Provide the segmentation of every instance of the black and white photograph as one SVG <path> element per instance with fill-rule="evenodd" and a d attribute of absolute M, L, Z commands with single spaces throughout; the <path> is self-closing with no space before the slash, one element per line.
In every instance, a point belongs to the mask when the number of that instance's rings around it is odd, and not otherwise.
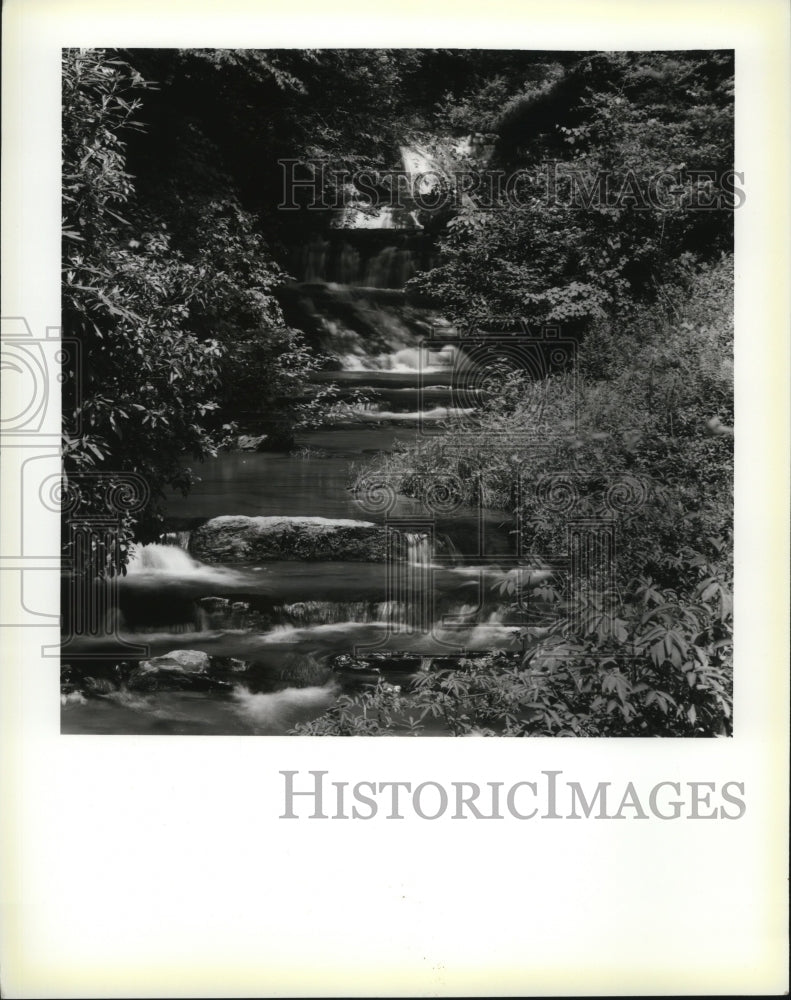
<path fill-rule="evenodd" d="M 359 0 L 225 0 L 5 0 L 3 9 L 0 563 L 0 994 L 9 998 L 788 995 L 789 508 L 791 256 L 791 11 L 782 0 L 519 0 L 450 0 L 373 9 Z"/>
<path fill-rule="evenodd" d="M 734 161 L 734 52 L 725 50 L 599 52 L 465 49 L 70 49 L 63 50 L 63 335 L 64 355 L 62 728 L 65 733 L 285 734 L 359 736 L 729 737 L 733 730 L 733 223 L 746 195 Z"/>

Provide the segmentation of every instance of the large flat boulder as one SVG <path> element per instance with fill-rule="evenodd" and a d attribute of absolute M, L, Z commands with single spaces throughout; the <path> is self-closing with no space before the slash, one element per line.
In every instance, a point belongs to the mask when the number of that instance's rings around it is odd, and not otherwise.
<path fill-rule="evenodd" d="M 174 650 L 165 655 L 140 662 L 139 666 L 130 674 L 127 683 L 129 690 L 150 693 L 160 691 L 213 691 L 230 689 L 230 684 L 209 674 L 211 663 L 209 656 L 205 652 L 190 650 Z"/>
<path fill-rule="evenodd" d="M 366 521 L 309 517 L 264 516 L 258 517 L 235 516 L 220 516 L 210 520 L 190 534 L 189 552 L 204 563 L 244 563 L 270 560 L 285 561 L 295 560 L 330 561 L 385 562 L 388 557 L 387 531 L 385 526 Z M 406 552 L 406 541 L 396 534 L 393 554 L 401 558 Z"/>
<path fill-rule="evenodd" d="M 175 650 L 166 654 L 140 663 L 138 668 L 143 672 L 154 672 L 158 670 L 167 670 L 186 673 L 204 673 L 210 668 L 210 658 L 205 652 L 193 650 Z"/>

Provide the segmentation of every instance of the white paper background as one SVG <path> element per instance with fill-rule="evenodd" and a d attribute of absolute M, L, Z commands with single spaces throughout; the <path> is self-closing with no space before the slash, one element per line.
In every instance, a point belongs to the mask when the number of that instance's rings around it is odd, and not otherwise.
<path fill-rule="evenodd" d="M 11 0 L 4 7 L 3 176 L 3 316 L 25 316 L 36 336 L 59 323 L 60 48 L 66 45 L 192 47 L 460 46 L 589 49 L 735 48 L 737 53 L 737 170 L 744 171 L 747 202 L 737 213 L 737 429 L 736 736 L 730 740 L 397 740 L 188 737 L 61 737 L 57 660 L 40 658 L 40 645 L 58 641 L 53 627 L 3 629 L 2 987 L 8 997 L 772 993 L 786 990 L 787 617 L 788 241 L 788 7 L 782 2 L 747 3 L 399 4 L 386 9 L 332 5 L 141 3 Z M 647 791 L 657 781 L 744 781 L 747 813 L 740 821 L 419 821 L 284 821 L 281 770 L 328 769 L 330 780 L 516 782 L 552 768 L 590 788 L 602 780 Z M 3 441 L 2 552 L 14 552 L 19 526 L 19 453 Z M 25 573 L 25 602 L 35 610 L 57 612 L 57 570 Z M 43 553 L 58 552 L 58 517 L 25 504 Z M 11 561 L 0 575 L 5 623 L 20 600 Z M 57 413 L 44 430 L 58 434 Z"/>

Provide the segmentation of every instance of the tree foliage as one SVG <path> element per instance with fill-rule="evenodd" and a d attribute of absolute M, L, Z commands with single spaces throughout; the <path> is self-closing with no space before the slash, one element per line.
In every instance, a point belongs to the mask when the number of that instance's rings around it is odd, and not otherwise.
<path fill-rule="evenodd" d="M 438 238 L 434 265 L 409 285 L 464 329 L 519 324 L 559 326 L 579 344 L 578 367 L 533 382 L 517 374 L 503 379 L 479 414 L 474 438 L 450 425 L 419 447 L 404 447 L 372 465 L 415 496 L 427 474 L 457 475 L 482 502 L 521 517 L 531 555 L 539 564 L 567 546 L 568 513 L 543 506 L 534 487 L 549 475 L 574 485 L 577 517 L 601 518 L 607 485 L 620 478 L 641 484 L 640 502 L 615 514 L 618 544 L 613 591 L 605 594 L 554 577 L 538 595 L 557 623 L 547 632 L 525 631 L 522 653 L 472 658 L 455 671 L 426 671 L 408 691 L 383 683 L 359 697 L 348 697 L 304 731 L 324 733 L 418 732 L 437 721 L 454 733 L 529 735 L 709 735 L 729 732 L 732 559 L 732 211 L 741 199 L 733 169 L 733 58 L 728 52 L 547 53 L 427 50 L 153 50 L 66 50 L 63 57 L 63 331 L 83 345 L 84 370 L 66 384 L 65 408 L 80 419 L 64 437 L 64 472 L 137 473 L 152 489 L 146 509 L 124 516 L 118 551 L 97 553 L 96 567 L 123 567 L 125 545 L 158 536 L 165 492 L 191 486 L 191 464 L 211 455 L 253 413 L 256 431 L 286 446 L 296 428 L 329 413 L 332 393 L 324 390 L 305 405 L 305 382 L 321 361 L 301 331 L 287 326 L 279 303 L 290 243 L 329 220 L 321 213 L 307 213 L 303 227 L 279 208 L 283 179 L 279 159 L 329 161 L 334 170 L 385 172 L 398 165 L 400 144 L 478 133 L 494 150 L 489 164 L 461 157 L 464 170 L 500 169 L 509 185 L 421 219 Z M 534 453 L 520 446 L 538 413 L 555 432 Z M 504 573 L 501 597 L 519 610 L 517 583 Z M 94 513 L 104 513 L 99 490 L 88 498 Z"/>
<path fill-rule="evenodd" d="M 714 259 L 732 243 L 732 206 L 739 201 L 738 180 L 731 176 L 733 141 L 733 67 L 730 53 L 615 53 L 585 58 L 565 71 L 550 63 L 541 82 L 529 81 L 497 111 L 497 99 L 506 96 L 502 78 L 489 79 L 474 96 L 479 115 L 490 115 L 487 131 L 499 136 L 495 164 L 510 181 L 482 187 L 486 202 L 468 201 L 447 226 L 437 267 L 413 280 L 413 287 L 432 297 L 458 322 L 468 325 L 523 318 L 532 323 L 558 323 L 580 335 L 595 321 L 637 299 L 651 299 L 657 287 L 682 279 L 686 253 L 698 260 Z"/>
<path fill-rule="evenodd" d="M 99 50 L 67 50 L 63 57 L 63 333 L 80 341 L 86 362 L 79 381 L 80 398 L 66 399 L 64 410 L 76 410 L 81 431 L 64 440 L 64 467 L 67 475 L 86 471 L 139 473 L 150 487 L 152 502 L 133 518 L 127 515 L 122 544 L 134 533 L 141 541 L 155 537 L 162 528 L 161 500 L 168 489 L 187 490 L 194 479 L 187 460 L 210 457 L 227 436 L 238 407 L 246 405 L 258 415 L 258 429 L 286 442 L 301 414 L 293 402 L 303 378 L 316 364 L 299 332 L 286 328 L 275 293 L 284 276 L 273 258 L 253 214 L 245 207 L 219 150 L 197 122 L 186 119 L 164 136 L 158 106 L 175 107 L 167 82 L 149 83 L 128 61 Z M 297 88 L 299 83 L 272 61 L 217 53 L 209 64 L 226 73 L 243 68 L 251 79 L 273 79 L 277 86 Z M 130 148 L 140 144 L 134 156 L 135 177 L 129 169 Z M 251 383 L 246 398 L 241 374 Z"/>
<path fill-rule="evenodd" d="M 188 327 L 189 312 L 204 294 L 201 271 L 176 253 L 166 221 L 131 217 L 135 211 L 133 179 L 126 169 L 123 131 L 142 127 L 137 117 L 145 82 L 130 66 L 99 51 L 66 50 L 63 57 L 63 265 L 62 320 L 64 335 L 79 339 L 86 363 L 74 383 L 80 395 L 64 404 L 76 410 L 81 433 L 64 438 L 64 468 L 67 476 L 86 471 L 106 473 L 134 472 L 144 477 L 156 499 L 166 487 L 189 485 L 179 459 L 187 453 L 199 458 L 212 453 L 215 444 L 203 419 L 215 406 L 221 347 L 216 339 L 201 339 Z M 157 519 L 156 503 L 142 515 L 141 532 L 151 531 Z"/>
<path fill-rule="evenodd" d="M 732 257 L 727 256 L 689 275 L 684 285 L 664 286 L 654 303 L 637 305 L 597 324 L 581 346 L 576 377 L 557 375 L 533 383 L 518 375 L 509 376 L 487 405 L 472 440 L 469 428 L 449 428 L 441 435 L 374 461 L 362 474 L 371 482 L 380 474 L 403 494 L 418 496 L 427 477 L 446 477 L 467 484 L 470 500 L 519 515 L 526 561 L 533 566 L 546 566 L 567 552 L 569 517 L 615 525 L 611 590 L 603 591 L 599 581 L 556 574 L 532 595 L 553 627 L 524 627 L 525 654 L 471 659 L 453 679 L 454 693 L 447 670 L 420 675 L 416 690 L 402 694 L 400 713 L 390 712 L 392 726 L 438 713 L 452 732 L 462 735 L 481 730 L 512 735 L 721 735 L 731 732 L 733 473 Z M 516 615 L 525 612 L 514 571 L 503 576 L 502 597 Z M 541 482 L 574 497 L 573 514 L 564 503 L 547 505 Z M 609 489 L 621 481 L 635 502 L 604 506 Z M 537 421 L 555 430 L 537 447 L 524 446 Z M 333 733 L 340 720 L 328 715 L 321 732 Z M 357 710 L 353 699 L 343 717 L 350 726 Z M 576 408 L 576 423 L 567 419 Z"/>

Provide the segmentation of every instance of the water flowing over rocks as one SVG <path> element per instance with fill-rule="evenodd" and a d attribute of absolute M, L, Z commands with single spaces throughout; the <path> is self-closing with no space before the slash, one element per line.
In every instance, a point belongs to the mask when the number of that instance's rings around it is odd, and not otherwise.
<path fill-rule="evenodd" d="M 168 530 L 155 541 L 133 547 L 126 575 L 118 582 L 118 621 L 121 633 L 146 646 L 148 659 L 139 662 L 111 637 L 82 637 L 79 647 L 94 658 L 68 668 L 62 679 L 67 725 L 77 732 L 93 712 L 122 731 L 282 733 L 327 711 L 342 692 L 353 693 L 386 680 L 408 689 L 420 674 L 435 669 L 454 669 L 461 657 L 496 650 L 519 652 L 519 631 L 502 612 L 503 589 L 513 565 L 513 523 L 504 513 L 463 506 L 437 511 L 422 499 L 357 488 L 357 465 L 421 435 L 427 441 L 445 426 L 474 426 L 476 409 L 491 395 L 491 387 L 474 378 L 476 365 L 455 325 L 406 286 L 411 277 L 435 263 L 435 239 L 410 212 L 371 214 L 350 210 L 329 227 L 295 240 L 288 269 L 293 276 L 277 293 L 287 325 L 302 331 L 323 359 L 294 400 L 308 403 L 330 390 L 333 401 L 319 429 L 301 431 L 294 440 L 262 409 L 237 412 L 234 446 L 207 465 L 189 499 L 168 498 Z M 425 169 L 427 150 L 404 148 L 404 167 L 410 175 Z"/>
<path fill-rule="evenodd" d="M 373 522 L 344 519 L 332 520 L 321 517 L 296 517 L 276 516 L 252 517 L 231 515 L 213 518 L 193 532 L 190 539 L 190 553 L 206 563 L 246 563 L 268 560 L 288 561 L 292 560 L 370 562 L 386 562 L 390 554 L 400 558 L 406 555 L 407 542 L 401 535 Z"/>
<path fill-rule="evenodd" d="M 195 690 L 202 691 L 228 689 L 230 684 L 210 675 L 211 661 L 209 656 L 204 652 L 196 650 L 174 650 L 162 656 L 143 661 L 139 665 L 130 675 L 127 681 L 127 686 L 130 691 L 148 692 L 162 690 Z"/>
<path fill-rule="evenodd" d="M 164 669 L 178 671 L 185 673 L 201 673 L 209 669 L 210 663 L 208 655 L 204 652 L 192 650 L 175 650 L 163 656 L 140 662 L 140 671 L 149 672 Z"/>

